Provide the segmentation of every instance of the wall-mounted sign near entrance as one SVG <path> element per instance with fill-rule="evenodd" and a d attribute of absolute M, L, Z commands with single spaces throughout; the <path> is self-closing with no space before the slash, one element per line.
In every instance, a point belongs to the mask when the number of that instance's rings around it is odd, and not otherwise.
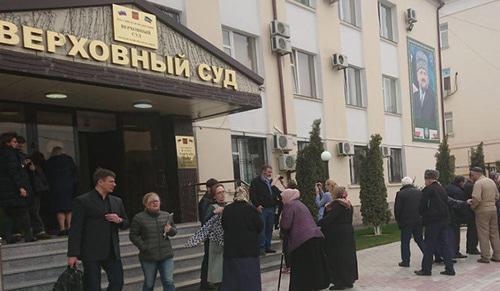
<path fill-rule="evenodd" d="M 195 141 L 193 136 L 175 136 L 176 142 L 177 158 L 178 164 L 178 168 L 197 168 L 196 157 Z"/>
<path fill-rule="evenodd" d="M 156 49 L 158 49 L 158 45 L 157 24 L 155 15 L 132 9 L 122 6 L 113 4 L 113 16 L 114 40 L 127 43 L 141 46 Z"/>

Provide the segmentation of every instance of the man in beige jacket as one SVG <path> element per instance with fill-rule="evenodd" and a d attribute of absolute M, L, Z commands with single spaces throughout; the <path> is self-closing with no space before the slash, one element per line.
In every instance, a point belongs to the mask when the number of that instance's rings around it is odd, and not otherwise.
<path fill-rule="evenodd" d="M 491 257 L 491 261 L 500 262 L 500 242 L 498 228 L 498 220 L 495 202 L 500 199 L 498 189 L 494 181 L 484 176 L 482 168 L 478 167 L 473 167 L 471 170 L 471 178 L 475 182 L 472 195 L 472 203 L 471 207 L 474 209 L 476 218 L 476 223 L 481 253 L 481 258 L 477 261 L 480 263 L 489 263 Z M 493 250 L 493 257 L 490 256 L 490 243 Z"/>

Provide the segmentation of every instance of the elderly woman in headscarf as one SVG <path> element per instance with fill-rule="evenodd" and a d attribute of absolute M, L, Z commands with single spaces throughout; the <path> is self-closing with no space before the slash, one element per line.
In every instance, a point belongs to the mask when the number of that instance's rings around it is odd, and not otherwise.
<path fill-rule="evenodd" d="M 323 219 L 318 222 L 326 239 L 326 252 L 330 274 L 330 280 L 334 285 L 329 290 L 340 290 L 348 288 L 352 288 L 354 283 L 358 278 L 356 250 L 354 234 L 352 223 L 353 210 L 351 204 L 347 198 L 347 193 L 344 187 L 336 187 L 333 191 L 333 201 L 327 205 L 325 214 Z"/>
<path fill-rule="evenodd" d="M 316 224 L 308 208 L 299 200 L 300 196 L 300 192 L 295 189 L 286 189 L 281 193 L 282 199 L 284 205 L 280 225 L 288 241 L 287 245 L 290 258 L 291 273 L 289 291 L 318 290 L 328 287 L 328 278 L 326 260 L 323 249 L 323 235 L 320 229 Z"/>
<path fill-rule="evenodd" d="M 236 191 L 233 203 L 225 207 L 222 217 L 222 226 L 224 230 L 223 276 L 220 291 L 232 291 L 236 290 L 245 291 L 261 291 L 261 276 L 259 256 L 260 252 L 259 245 L 259 233 L 263 230 L 263 225 L 258 212 L 254 206 L 248 203 L 248 192 L 242 186 Z"/>

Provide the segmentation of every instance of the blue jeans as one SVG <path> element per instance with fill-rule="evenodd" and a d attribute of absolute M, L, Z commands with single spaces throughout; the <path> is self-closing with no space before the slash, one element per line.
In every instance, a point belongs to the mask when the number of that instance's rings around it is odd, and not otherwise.
<path fill-rule="evenodd" d="M 273 230 L 275 213 L 275 208 L 273 207 L 269 207 L 267 208 L 263 208 L 261 213 L 260 216 L 264 226 L 262 231 L 260 235 L 260 248 L 266 250 L 271 248 L 271 242 Z"/>
<path fill-rule="evenodd" d="M 161 280 L 163 287 L 163 291 L 175 291 L 175 288 L 173 280 L 173 269 L 174 267 L 173 258 L 169 258 L 161 261 L 140 261 L 141 265 L 144 275 L 143 291 L 153 291 L 155 285 L 156 275 L 159 270 Z"/>
<path fill-rule="evenodd" d="M 422 225 L 420 224 L 414 224 L 412 225 L 408 225 L 401 228 L 401 258 L 403 263 L 409 263 L 411 254 L 410 251 L 410 241 L 413 235 L 414 242 L 415 241 L 422 252 L 424 250 L 423 246 Z"/>

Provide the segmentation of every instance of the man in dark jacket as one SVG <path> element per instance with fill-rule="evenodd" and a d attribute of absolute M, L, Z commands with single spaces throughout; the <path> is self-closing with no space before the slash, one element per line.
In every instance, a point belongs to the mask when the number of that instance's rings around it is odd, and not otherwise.
<path fill-rule="evenodd" d="M 475 215 L 473 211 L 469 209 L 470 215 L 469 219 L 467 222 L 467 232 L 466 237 L 467 235 L 466 246 L 466 253 L 473 255 L 479 255 L 480 253 L 478 249 L 478 242 L 477 230 L 475 220 Z M 472 195 L 474 183 L 470 178 L 467 179 L 463 187 L 465 195 L 467 199 L 472 199 Z"/>
<path fill-rule="evenodd" d="M 425 228 L 424 253 L 421 270 L 415 271 L 416 274 L 422 276 L 431 276 L 434 251 L 438 249 L 442 250 L 446 268 L 441 274 L 446 275 L 455 275 L 452 259 L 451 249 L 450 249 L 447 235 L 448 225 L 450 221 L 450 215 L 448 205 L 448 197 L 445 190 L 437 181 L 440 172 L 434 170 L 426 170 L 424 176 L 426 186 L 422 191 L 422 198 L 419 207 L 419 212 L 422 216 L 422 221 Z"/>
<path fill-rule="evenodd" d="M 105 270 L 109 282 L 108 291 L 118 291 L 123 289 L 123 270 L 120 253 L 118 229 L 124 229 L 128 227 L 128 219 L 121 199 L 115 196 L 110 195 L 116 186 L 115 178 L 116 174 L 109 170 L 98 168 L 93 175 L 95 186 L 93 190 L 74 199 L 73 217 L 68 240 L 68 266 L 75 266 L 78 258 L 82 261 L 84 269 L 84 290 L 91 291 L 101 290 L 101 268 Z"/>
<path fill-rule="evenodd" d="M 399 264 L 400 267 L 409 267 L 410 259 L 410 241 L 412 236 L 420 249 L 423 253 L 422 221 L 419 212 L 419 206 L 422 196 L 422 192 L 413 186 L 413 180 L 409 177 L 404 177 L 402 180 L 402 187 L 399 192 L 397 192 L 395 200 L 394 213 L 396 221 L 401 231 L 401 258 L 402 260 Z"/>
<path fill-rule="evenodd" d="M 0 205 L 6 215 L 13 223 L 5 223 L 5 232 L 7 243 L 13 243 L 19 240 L 12 235 L 13 228 L 15 225 L 23 231 L 25 236 L 25 242 L 33 241 L 29 212 L 29 207 L 31 204 L 32 193 L 28 174 L 25 170 L 20 156 L 17 150 L 17 134 L 12 132 L 10 133 L 5 133 L 0 136 Z"/>
<path fill-rule="evenodd" d="M 279 176 L 273 182 L 272 178 L 272 167 L 268 165 L 264 165 L 261 169 L 261 174 L 252 180 L 250 188 L 250 200 L 260 214 L 264 227 L 261 233 L 260 245 L 261 251 L 261 255 L 265 255 L 265 253 L 275 253 L 276 251 L 271 248 L 271 243 L 277 199 L 277 196 L 280 192 L 278 188 L 274 185 L 277 180 L 279 180 Z"/>
<path fill-rule="evenodd" d="M 455 208 L 450 212 L 451 216 L 451 224 L 453 232 L 453 245 L 452 249 L 454 252 L 454 258 L 466 258 L 467 256 L 463 255 L 460 251 L 460 228 L 461 224 L 467 223 L 471 218 L 471 210 L 467 207 L 463 208 Z M 464 191 L 463 187 L 465 183 L 465 177 L 461 176 L 456 176 L 453 181 L 453 182 L 446 186 L 446 191 L 448 196 L 456 200 L 463 201 L 467 201 L 467 196 Z"/>

